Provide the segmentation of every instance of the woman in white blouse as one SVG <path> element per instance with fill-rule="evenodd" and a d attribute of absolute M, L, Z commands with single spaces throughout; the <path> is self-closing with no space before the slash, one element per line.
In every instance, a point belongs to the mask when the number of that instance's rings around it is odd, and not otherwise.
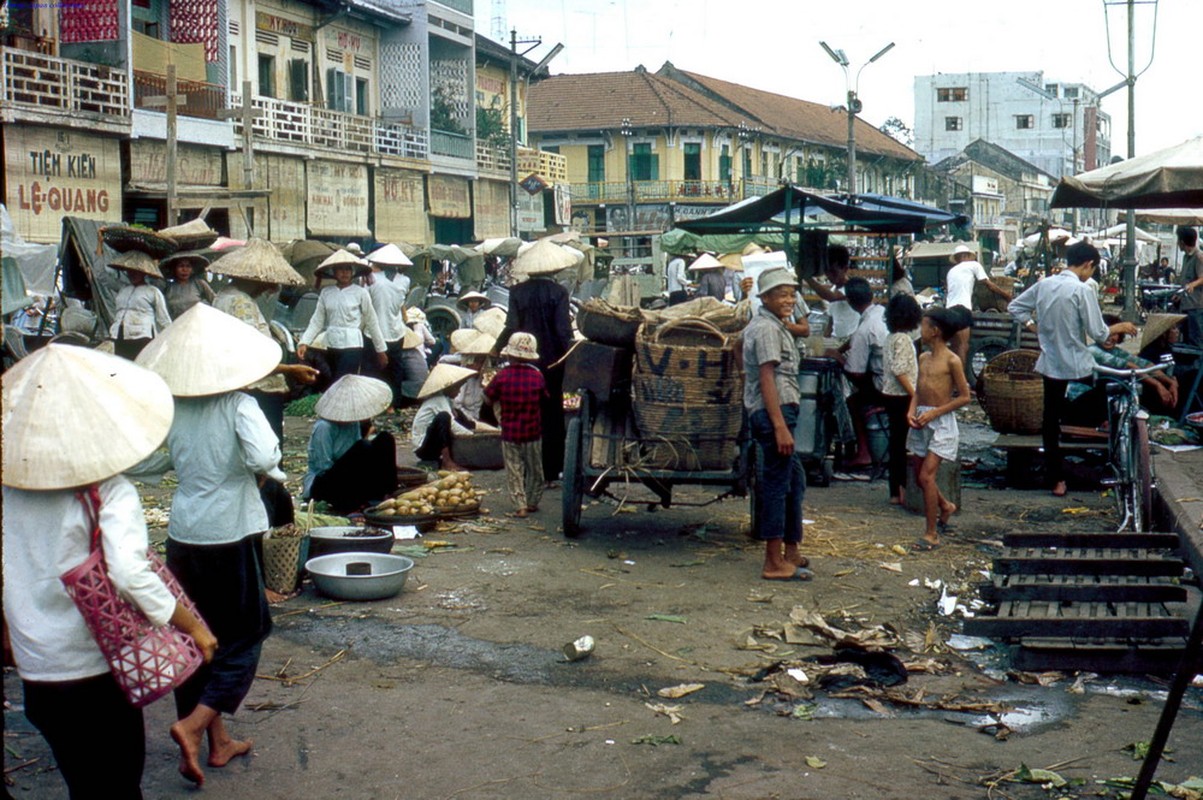
<path fill-rule="evenodd" d="M 916 346 L 911 335 L 921 322 L 922 312 L 913 295 L 902 293 L 893 296 L 886 307 L 885 322 L 890 333 L 883 347 L 883 382 L 881 390 L 884 397 L 889 425 L 888 468 L 888 483 L 890 504 L 903 505 L 906 482 L 906 439 L 910 428 L 906 416 L 918 381 L 918 366 Z"/>
<path fill-rule="evenodd" d="M 161 274 L 154 260 L 144 253 L 131 251 L 114 260 L 109 266 L 125 273 L 130 283 L 118 293 L 115 303 L 114 317 L 110 329 L 110 335 L 114 342 L 114 352 L 119 356 L 133 360 L 158 332 L 171 323 L 165 298 L 160 290 L 146 282 L 147 275 L 161 279 Z"/>
<path fill-rule="evenodd" d="M 368 290 L 352 282 L 354 278 L 372 272 L 368 264 L 345 250 L 339 250 L 324 261 L 315 272 L 319 277 L 332 277 L 336 284 L 322 289 L 314 312 L 297 348 L 298 359 L 304 360 L 309 347 L 321 333 L 325 332 L 327 350 L 335 380 L 347 374 L 358 374 L 361 370 L 364 333 L 370 338 L 376 354 L 378 368 L 383 370 L 388 364 L 387 344 Z"/>
<path fill-rule="evenodd" d="M 3 377 L 4 426 L 3 473 L 3 606 L 17 668 L 23 682 L 24 714 L 48 741 L 71 797 L 139 798 L 145 751 L 143 712 L 129 704 L 80 614 L 58 577 L 81 564 L 89 555 L 93 512 L 99 520 L 101 545 L 112 584 L 156 625 L 174 624 L 193 638 L 208 660 L 218 644 L 204 624 L 174 599 L 147 561 L 148 538 L 141 501 L 133 484 L 119 473 L 149 455 L 162 442 L 172 419 L 172 399 L 165 384 L 158 376 L 117 357 L 63 344 L 51 344 L 12 367 Z"/>

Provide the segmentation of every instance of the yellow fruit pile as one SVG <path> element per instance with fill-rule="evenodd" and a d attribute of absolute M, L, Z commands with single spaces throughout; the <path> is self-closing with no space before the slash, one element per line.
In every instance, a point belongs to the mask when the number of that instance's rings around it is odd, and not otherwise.
<path fill-rule="evenodd" d="M 441 470 L 437 480 L 389 499 L 372 508 L 366 512 L 378 516 L 394 516 L 403 517 L 471 511 L 479 509 L 479 494 L 472 485 L 470 473 L 464 472 L 457 473 Z"/>

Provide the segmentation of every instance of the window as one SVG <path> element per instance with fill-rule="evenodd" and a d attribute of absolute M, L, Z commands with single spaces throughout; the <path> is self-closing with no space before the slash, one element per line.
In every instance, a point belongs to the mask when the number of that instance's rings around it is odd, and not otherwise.
<path fill-rule="evenodd" d="M 560 145 L 544 145 L 539 148 L 544 152 L 559 154 L 560 152 Z"/>
<path fill-rule="evenodd" d="M 354 105 L 356 88 L 352 76 L 336 68 L 327 68 L 327 108 L 331 110 L 350 113 Z"/>
<path fill-rule="evenodd" d="M 1035 125 L 1034 115 L 1015 115 L 1016 125 L 1016 129 L 1033 129 Z"/>
<path fill-rule="evenodd" d="M 1045 91 L 1054 97 L 1057 97 L 1059 93 L 1059 88 L 1058 84 L 1045 84 Z"/>
<path fill-rule="evenodd" d="M 963 129 L 963 118 L 959 117 L 945 117 L 945 131 L 959 131 Z"/>
<path fill-rule="evenodd" d="M 309 63 L 304 59 L 290 59 L 288 72 L 289 80 L 289 92 L 288 99 L 297 102 L 307 102 L 309 98 Z"/>
<path fill-rule="evenodd" d="M 701 143 L 685 143 L 683 148 L 684 160 L 683 173 L 684 171 L 684 180 L 691 181 L 701 180 Z"/>
<path fill-rule="evenodd" d="M 937 102 L 961 102 L 966 101 L 968 92 L 967 87 L 949 87 L 945 88 L 937 88 Z"/>
<path fill-rule="evenodd" d="M 719 159 L 719 180 L 727 182 L 731 181 L 732 159 L 730 152 L 730 146 L 724 143 L 721 147 Z"/>
<path fill-rule="evenodd" d="M 1072 127 L 1073 123 L 1072 115 L 1068 113 L 1058 113 L 1053 115 L 1052 119 L 1054 128 L 1063 129 Z"/>
<path fill-rule="evenodd" d="M 1064 92 L 1064 97 L 1068 99 L 1077 99 L 1079 96 L 1079 88 L 1075 86 L 1071 87 L 1065 87 Z"/>
<path fill-rule="evenodd" d="M 369 80 L 362 78 L 357 78 L 355 86 L 355 113 L 360 116 L 370 116 L 369 88 Z"/>
<path fill-rule="evenodd" d="M 743 149 L 742 177 L 748 177 L 752 175 L 752 156 L 750 146 L 745 145 Z"/>
<path fill-rule="evenodd" d="M 771 174 L 769 170 L 769 162 L 768 153 L 762 150 L 760 157 L 760 170 L 759 174 L 762 176 L 767 176 Z"/>
<path fill-rule="evenodd" d="M 276 97 L 275 56 L 260 54 L 258 57 L 258 91 L 260 96 L 271 97 Z"/>
<path fill-rule="evenodd" d="M 658 156 L 652 153 L 650 143 L 635 143 L 631 157 L 631 180 L 640 181 L 659 180 L 658 167 Z"/>
<path fill-rule="evenodd" d="M 241 92 L 241 88 L 238 81 L 238 69 L 237 51 L 235 45 L 230 45 L 229 50 L 229 63 L 230 89 L 235 92 Z"/>
<path fill-rule="evenodd" d="M 587 179 L 589 183 L 601 183 L 605 181 L 605 145 L 587 145 L 587 161 L 588 175 Z"/>

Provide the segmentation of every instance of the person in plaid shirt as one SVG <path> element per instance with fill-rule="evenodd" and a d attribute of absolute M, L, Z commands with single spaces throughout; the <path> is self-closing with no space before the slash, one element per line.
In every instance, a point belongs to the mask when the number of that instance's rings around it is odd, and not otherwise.
<path fill-rule="evenodd" d="M 542 462 L 542 430 L 541 403 L 547 394 L 544 378 L 534 363 L 539 358 L 537 337 L 529 333 L 515 332 L 500 355 L 510 358 L 510 363 L 496 374 L 483 393 L 489 403 L 500 404 L 499 414 L 503 452 L 509 489 L 516 506 L 515 517 L 524 517 L 537 510 L 543 493 L 544 477 Z"/>

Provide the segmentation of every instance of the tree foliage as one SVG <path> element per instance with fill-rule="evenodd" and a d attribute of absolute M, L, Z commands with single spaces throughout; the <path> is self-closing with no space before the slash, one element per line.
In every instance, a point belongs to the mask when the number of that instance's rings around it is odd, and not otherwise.
<path fill-rule="evenodd" d="M 883 122 L 879 129 L 899 142 L 909 147 L 913 147 L 914 143 L 914 137 L 913 130 L 908 126 L 897 116 L 891 116 Z"/>

